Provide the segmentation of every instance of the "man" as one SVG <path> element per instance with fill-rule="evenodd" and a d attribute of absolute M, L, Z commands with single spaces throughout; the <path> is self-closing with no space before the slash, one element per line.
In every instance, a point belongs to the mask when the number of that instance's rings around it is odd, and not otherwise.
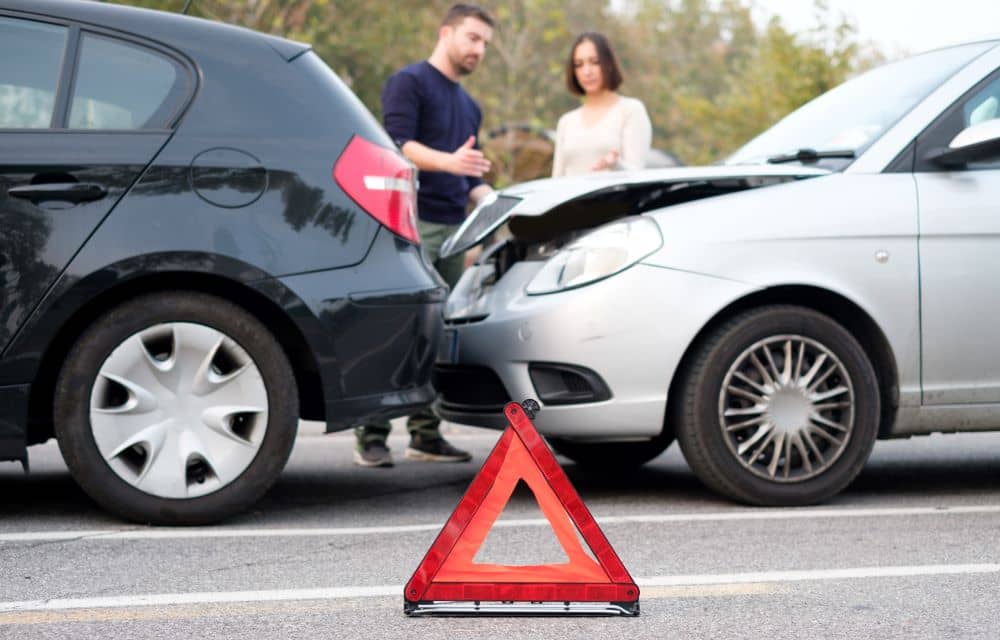
<path fill-rule="evenodd" d="M 439 258 L 440 246 L 463 222 L 468 200 L 478 201 L 493 189 L 481 180 L 491 165 L 477 146 L 476 139 L 482 118 L 479 107 L 460 85 L 460 80 L 477 69 L 492 35 L 494 19 L 479 6 L 458 3 L 449 9 L 440 26 L 437 43 L 429 59 L 405 67 L 390 77 L 382 93 L 384 125 L 404 154 L 420 170 L 418 194 L 418 225 L 426 257 L 449 286 L 454 287 L 463 270 L 463 258 L 460 254 L 447 259 Z M 411 440 L 404 456 L 418 460 L 444 462 L 469 461 L 470 454 L 454 447 L 444 439 L 439 430 L 440 420 L 427 409 L 408 417 L 407 426 Z M 356 428 L 357 446 L 354 456 L 357 465 L 372 467 L 393 466 L 392 456 L 385 442 L 391 427 L 387 422 L 379 425 L 366 425 Z"/>

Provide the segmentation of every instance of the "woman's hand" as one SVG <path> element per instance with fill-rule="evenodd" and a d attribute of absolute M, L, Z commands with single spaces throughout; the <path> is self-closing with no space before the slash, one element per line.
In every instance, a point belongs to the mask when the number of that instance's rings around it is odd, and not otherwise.
<path fill-rule="evenodd" d="M 594 171 L 602 171 L 616 168 L 618 163 L 619 153 L 617 150 L 611 150 L 600 159 L 592 165 L 591 170 Z"/>

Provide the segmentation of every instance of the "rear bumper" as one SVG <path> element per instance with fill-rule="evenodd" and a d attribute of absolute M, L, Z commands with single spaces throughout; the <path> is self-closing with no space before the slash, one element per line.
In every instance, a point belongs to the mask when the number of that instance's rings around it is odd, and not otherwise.
<path fill-rule="evenodd" d="M 424 262 L 419 248 L 399 240 L 384 230 L 380 230 L 366 259 L 354 267 L 279 278 L 282 286 L 302 303 L 295 308 L 284 307 L 302 331 L 314 354 L 322 383 L 328 432 L 409 414 L 430 404 L 435 396 L 431 383 L 431 374 L 442 333 L 442 315 L 448 288 Z"/>
<path fill-rule="evenodd" d="M 434 401 L 436 393 L 432 385 L 428 383 L 420 387 L 393 392 L 388 392 L 362 397 L 357 397 L 345 400 L 335 401 L 326 405 L 327 417 L 327 432 L 339 431 L 361 424 L 376 424 L 397 417 L 409 415 L 429 405 Z"/>
<path fill-rule="evenodd" d="M 353 294 L 349 299 L 326 304 L 318 317 L 331 340 L 334 356 L 322 371 L 326 403 L 327 431 L 347 429 L 360 423 L 371 423 L 409 414 L 430 404 L 436 396 L 431 383 L 432 369 L 441 337 L 442 310 L 446 292 L 444 288 L 421 289 L 409 291 L 396 290 L 385 294 Z"/>
<path fill-rule="evenodd" d="M 11 386 L 0 386 L 0 461 L 19 460 L 26 460 L 26 426 L 30 385 L 13 385 Z"/>

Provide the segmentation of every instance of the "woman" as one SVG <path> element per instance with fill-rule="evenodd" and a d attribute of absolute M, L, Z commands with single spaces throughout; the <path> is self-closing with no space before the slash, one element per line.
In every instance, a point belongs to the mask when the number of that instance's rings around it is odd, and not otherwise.
<path fill-rule="evenodd" d="M 569 92 L 584 97 L 581 106 L 563 115 L 558 121 L 553 166 L 553 177 L 570 176 L 605 170 L 643 168 L 651 145 L 652 129 L 646 109 L 638 99 L 621 96 L 616 92 L 622 81 L 622 75 L 616 58 L 606 37 L 597 32 L 586 32 L 579 36 L 572 47 L 566 69 L 566 81 Z"/>

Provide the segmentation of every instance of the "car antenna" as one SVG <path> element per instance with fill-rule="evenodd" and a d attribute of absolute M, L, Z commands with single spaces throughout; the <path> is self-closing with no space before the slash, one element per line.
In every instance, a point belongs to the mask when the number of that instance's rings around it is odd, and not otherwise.
<path fill-rule="evenodd" d="M 193 1 L 194 0 L 186 0 L 186 1 L 181 13 L 186 15 L 188 11 Z"/>

